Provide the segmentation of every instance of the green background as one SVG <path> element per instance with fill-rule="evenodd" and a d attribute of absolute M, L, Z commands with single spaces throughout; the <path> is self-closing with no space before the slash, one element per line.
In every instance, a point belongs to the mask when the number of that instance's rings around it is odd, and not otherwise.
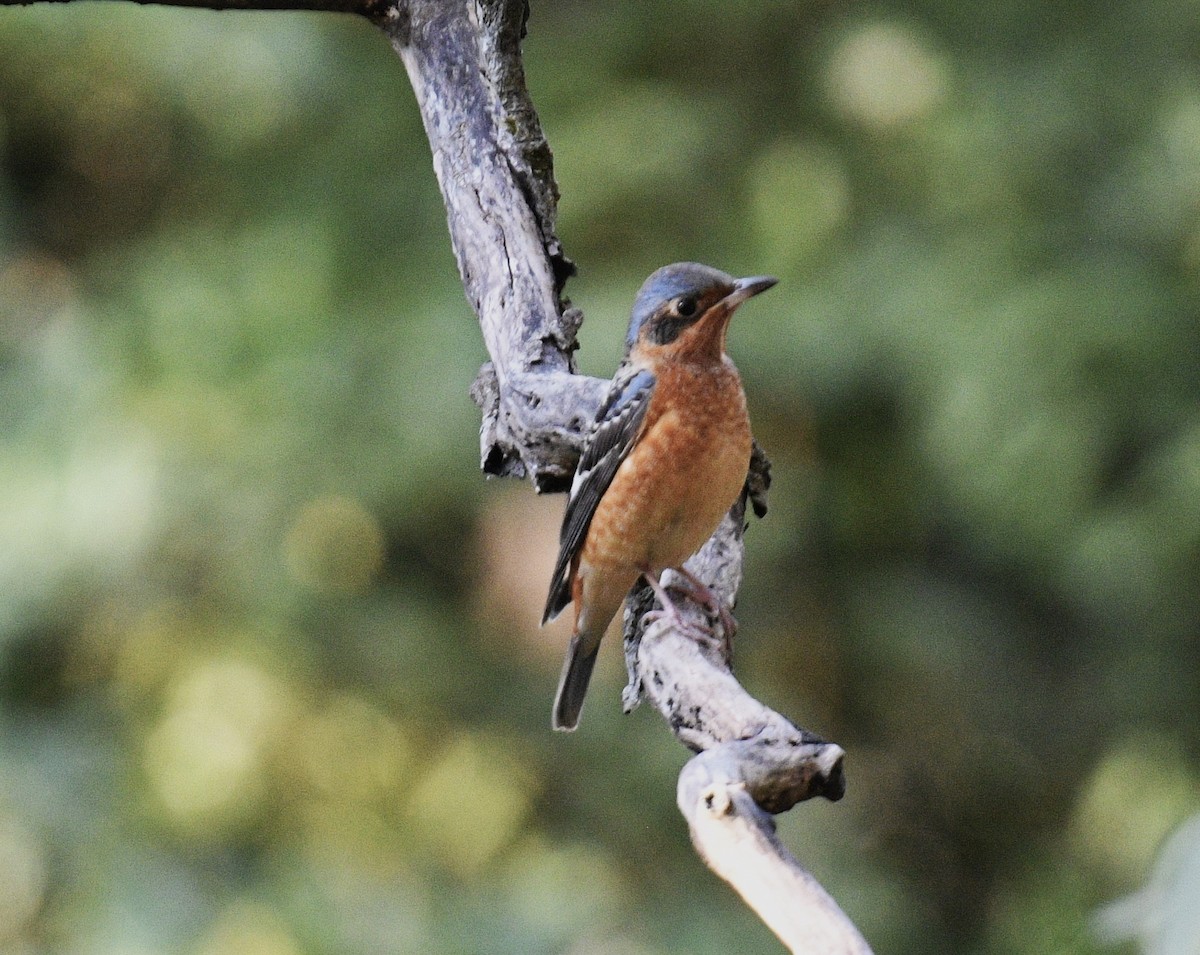
<path fill-rule="evenodd" d="M 653 955 L 779 952 L 779 944 L 695 858 L 673 796 L 684 752 L 650 710 L 620 715 L 621 659 L 610 639 L 578 734 L 551 734 L 548 712 L 566 633 L 537 627 L 563 501 L 479 476 L 477 414 L 466 392 L 486 354 L 459 285 L 419 118 L 399 60 L 378 31 L 351 17 L 76 5 L 0 9 L 0 950 L 19 954 L 342 955 L 385 952 Z M 1200 934 L 1200 832 L 1184 828 L 1154 869 L 1161 840 L 1200 807 L 1200 8 L 1189 2 L 555 2 L 534 0 L 526 51 L 529 85 L 557 160 L 561 239 L 581 270 L 567 291 L 584 311 L 582 370 L 611 375 L 635 288 L 658 265 L 693 258 L 739 274 L 777 273 L 781 285 L 739 312 L 729 345 L 746 381 L 756 433 L 775 463 L 771 513 L 750 528 L 736 671 L 754 694 L 849 752 L 847 798 L 801 805 L 780 819 L 781 834 L 882 953 L 1132 953 L 1138 927 L 1163 916 L 1145 951 L 1194 954 Z M 1154 892 L 1095 914 L 1150 880 Z"/>

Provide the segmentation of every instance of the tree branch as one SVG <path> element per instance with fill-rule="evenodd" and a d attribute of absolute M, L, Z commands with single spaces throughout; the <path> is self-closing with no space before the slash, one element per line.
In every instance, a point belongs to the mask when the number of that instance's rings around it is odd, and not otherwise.
<path fill-rule="evenodd" d="M 771 814 L 786 811 L 800 801 L 819 796 L 838 801 L 844 793 L 843 750 L 798 727 L 748 694 L 731 673 L 729 640 L 701 641 L 659 621 L 643 630 L 644 613 L 654 604 L 650 588 L 643 588 L 626 604 L 625 645 L 631 680 L 624 696 L 627 711 L 645 697 L 655 705 L 684 745 L 698 753 L 680 772 L 676 803 L 687 820 L 694 845 L 710 868 L 732 885 L 793 953 L 808 955 L 870 955 L 870 948 L 836 903 L 776 838 Z M 727 602 L 732 600 L 741 581 L 745 496 L 699 553 L 688 562 L 688 569 L 704 580 Z M 699 607 L 685 603 L 684 618 L 703 626 Z"/>
<path fill-rule="evenodd" d="M 795 955 L 870 955 L 871 950 L 858 931 L 820 884 L 802 867 L 775 836 L 773 820 L 760 806 L 750 787 L 732 769 L 744 761 L 716 748 L 691 759 L 681 773 L 677 793 L 678 806 L 688 820 L 694 844 L 711 869 L 731 884 Z M 824 744 L 830 751 L 819 768 L 830 769 L 841 760 L 840 748 Z"/>
<path fill-rule="evenodd" d="M 379 22 L 405 63 L 421 110 L 446 206 L 451 237 L 467 296 L 478 316 L 491 360 L 471 392 L 485 414 L 480 444 L 483 469 L 489 474 L 532 478 L 538 490 L 560 489 L 569 485 L 582 436 L 604 394 L 605 382 L 575 375 L 572 357 L 581 316 L 561 299 L 562 286 L 574 270 L 555 234 L 556 189 L 550 152 L 525 89 L 519 49 L 526 9 L 524 2 L 413 0 L 390 8 Z"/>

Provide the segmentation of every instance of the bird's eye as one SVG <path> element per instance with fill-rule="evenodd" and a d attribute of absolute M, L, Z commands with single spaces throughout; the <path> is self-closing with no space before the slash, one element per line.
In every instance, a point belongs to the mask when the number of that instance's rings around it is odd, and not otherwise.
<path fill-rule="evenodd" d="M 697 303 L 695 299 L 690 297 L 681 297 L 676 303 L 675 307 L 677 314 L 685 318 L 693 316 L 697 310 Z"/>

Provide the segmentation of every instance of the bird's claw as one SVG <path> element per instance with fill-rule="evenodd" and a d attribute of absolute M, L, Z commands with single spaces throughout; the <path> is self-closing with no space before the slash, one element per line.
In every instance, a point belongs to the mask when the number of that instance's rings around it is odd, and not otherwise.
<path fill-rule="evenodd" d="M 732 666 L 732 644 L 729 631 L 725 630 L 719 635 L 710 628 L 703 632 L 703 638 L 702 642 L 706 643 L 711 650 L 719 654 L 722 661 L 727 668 Z"/>
<path fill-rule="evenodd" d="M 697 622 L 687 620 L 673 607 L 669 609 L 655 609 L 643 614 L 643 622 L 648 626 L 660 620 L 666 620 L 677 630 L 711 651 L 718 653 L 726 666 L 732 665 L 732 645 L 726 630 L 719 634 L 710 626 Z"/>
<path fill-rule="evenodd" d="M 719 620 L 726 639 L 730 642 L 737 633 L 738 625 L 732 613 L 712 588 L 707 585 L 686 568 L 682 567 L 677 570 L 685 580 L 686 584 L 673 581 L 668 589 L 674 589 L 684 596 L 689 597 L 702 607 L 712 620 Z"/>
<path fill-rule="evenodd" d="M 699 643 L 719 653 L 727 667 L 732 664 L 732 636 L 736 629 L 736 622 L 728 610 L 713 591 L 686 569 L 680 568 L 681 574 L 690 586 L 679 586 L 674 584 L 668 588 L 650 573 L 643 571 L 644 575 L 663 608 L 646 612 L 643 618 L 648 624 L 665 619 L 681 632 L 690 636 Z M 721 621 L 722 633 L 718 636 L 711 625 L 707 626 L 685 620 L 668 593 L 669 589 L 675 589 L 684 595 L 692 597 L 711 617 Z"/>
<path fill-rule="evenodd" d="M 660 620 L 665 620 L 678 630 L 687 634 L 711 636 L 711 631 L 703 625 L 687 620 L 673 606 L 668 609 L 653 609 L 643 615 L 643 621 L 648 626 Z"/>

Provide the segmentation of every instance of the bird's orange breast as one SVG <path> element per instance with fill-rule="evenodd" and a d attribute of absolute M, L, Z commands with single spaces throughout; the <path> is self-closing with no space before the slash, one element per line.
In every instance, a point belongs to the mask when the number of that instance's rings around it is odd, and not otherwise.
<path fill-rule="evenodd" d="M 586 564 L 635 569 L 648 568 L 656 572 L 681 565 L 710 536 L 742 490 L 750 459 L 751 435 L 745 398 L 737 371 L 727 359 L 714 366 L 666 363 L 654 369 L 658 380 L 640 439 L 629 453 L 598 506 L 580 559 Z"/>

